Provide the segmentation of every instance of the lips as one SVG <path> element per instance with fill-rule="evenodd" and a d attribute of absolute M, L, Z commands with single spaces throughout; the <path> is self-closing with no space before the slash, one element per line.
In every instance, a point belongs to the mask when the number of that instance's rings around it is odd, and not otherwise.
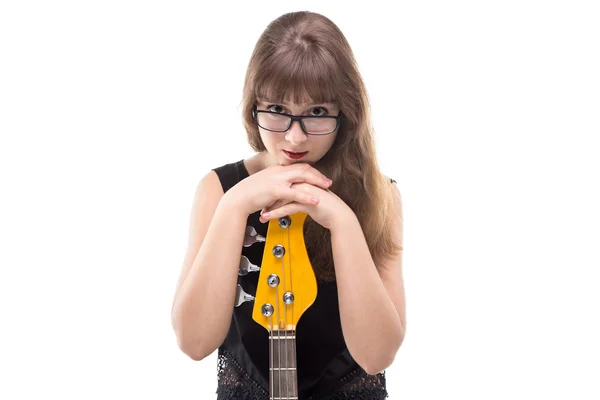
<path fill-rule="evenodd" d="M 287 151 L 288 150 L 283 150 L 284 152 L 289 158 L 294 159 L 299 159 L 303 157 L 307 152 L 296 153 Z"/>

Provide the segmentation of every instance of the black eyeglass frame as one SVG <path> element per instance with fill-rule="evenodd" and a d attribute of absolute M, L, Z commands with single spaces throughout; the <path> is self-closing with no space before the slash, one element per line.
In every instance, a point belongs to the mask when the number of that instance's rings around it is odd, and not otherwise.
<path fill-rule="evenodd" d="M 280 133 L 287 132 L 290 128 L 294 121 L 299 121 L 301 127 L 304 133 L 308 135 L 322 136 L 331 134 L 335 132 L 338 128 L 340 124 L 341 120 L 343 114 L 341 110 L 339 112 L 337 116 L 296 116 L 291 114 L 279 113 L 274 112 L 266 110 L 258 110 L 256 105 L 254 105 L 252 111 L 252 115 L 257 125 L 264 129 L 272 132 L 276 132 Z M 327 118 L 336 120 L 336 124 L 335 128 L 331 131 L 326 133 L 310 133 L 306 131 L 303 121 L 306 118 Z M 274 130 L 266 128 L 259 124 L 258 119 L 258 113 L 263 113 L 274 114 L 288 117 L 290 118 L 290 122 L 285 130 Z"/>

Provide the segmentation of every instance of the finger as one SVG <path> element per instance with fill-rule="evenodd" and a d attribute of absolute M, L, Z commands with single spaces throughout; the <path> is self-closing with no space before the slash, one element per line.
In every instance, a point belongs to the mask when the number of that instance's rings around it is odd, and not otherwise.
<path fill-rule="evenodd" d="M 306 182 L 322 188 L 328 188 L 332 184 L 331 180 L 315 168 L 308 164 L 296 164 L 299 165 L 295 169 L 296 174 L 292 175 L 292 183 L 299 182 Z"/>
<path fill-rule="evenodd" d="M 281 187 L 277 187 L 275 191 L 275 197 L 282 200 L 286 203 L 295 202 L 307 204 L 317 204 L 319 201 L 319 199 L 314 200 L 312 199 L 316 197 L 310 194 L 289 188 Z"/>
<path fill-rule="evenodd" d="M 262 212 L 261 210 L 261 215 L 266 212 L 268 212 L 278 208 L 284 205 L 290 203 L 288 202 L 282 202 L 278 201 L 267 207 L 263 208 Z"/>
<path fill-rule="evenodd" d="M 266 212 L 270 210 L 274 204 L 274 203 L 261 209 L 260 214 L 261 215 Z"/>
<path fill-rule="evenodd" d="M 280 199 L 274 201 L 267 206 L 265 207 L 261 210 L 261 214 L 268 211 L 276 208 L 281 206 L 285 204 L 290 201 L 286 201 L 285 203 Z"/>
<path fill-rule="evenodd" d="M 261 214 L 277 208 L 289 203 L 292 200 L 288 200 L 282 199 L 281 198 L 276 200 L 267 206 L 262 209 Z"/>
<path fill-rule="evenodd" d="M 315 202 L 312 202 L 312 198 L 310 199 L 305 198 L 304 200 L 298 200 L 298 197 L 283 198 L 282 190 L 280 187 L 274 195 L 279 198 L 268 205 L 262 208 L 260 213 L 261 215 L 265 212 L 269 211 L 287 204 L 292 201 L 298 201 L 311 203 L 316 204 Z M 292 189 L 299 191 L 303 193 L 310 193 L 304 187 L 298 185 L 306 185 L 306 183 L 302 181 L 298 182 L 292 183 L 290 187 Z M 299 190 L 297 189 L 304 189 L 305 190 Z"/>
<path fill-rule="evenodd" d="M 273 210 L 267 213 L 260 216 L 261 222 L 265 222 L 271 220 L 276 219 L 294 214 L 298 212 L 306 212 L 306 206 L 299 203 L 293 202 L 281 207 Z"/>
<path fill-rule="evenodd" d="M 286 203 L 296 202 L 298 203 L 314 205 L 319 203 L 319 199 L 311 194 L 306 192 L 302 192 L 298 190 L 290 189 L 291 193 L 289 198 L 287 199 Z"/>

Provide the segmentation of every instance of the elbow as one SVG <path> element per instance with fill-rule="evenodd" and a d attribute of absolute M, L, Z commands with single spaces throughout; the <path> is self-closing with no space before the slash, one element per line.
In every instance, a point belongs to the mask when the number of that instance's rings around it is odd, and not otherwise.
<path fill-rule="evenodd" d="M 223 341 L 216 340 L 217 336 L 210 337 L 206 337 L 204 332 L 200 337 L 198 335 L 182 334 L 177 334 L 177 344 L 180 350 L 194 361 L 200 361 L 212 354 L 219 346 Z"/>
<path fill-rule="evenodd" d="M 200 361 L 207 357 L 210 353 L 208 353 L 191 349 L 188 351 L 186 351 L 182 349 L 182 352 L 188 356 L 191 359 L 195 361 Z"/>
<path fill-rule="evenodd" d="M 173 313 L 171 317 L 172 328 L 176 336 L 177 344 L 180 350 L 194 361 L 200 361 L 213 353 L 224 341 L 229 329 L 217 328 L 212 327 L 207 323 L 203 324 L 194 319 L 187 318 L 182 314 Z"/>
<path fill-rule="evenodd" d="M 398 343 L 391 348 L 383 349 L 379 352 L 370 351 L 367 356 L 363 357 L 359 360 L 356 360 L 357 364 L 369 375 L 376 375 L 392 365 L 395 359 L 397 353 L 403 341 L 404 337 L 402 335 Z"/>
<path fill-rule="evenodd" d="M 177 335 L 177 344 L 180 350 L 186 355 L 190 358 L 195 361 L 201 361 L 213 352 L 207 351 L 201 346 L 197 343 L 193 341 L 189 341 L 183 340 L 181 335 Z"/>
<path fill-rule="evenodd" d="M 173 321 L 173 328 L 176 338 L 178 348 L 186 355 L 190 358 L 195 361 L 200 361 L 212 353 L 212 351 L 208 351 L 204 341 L 200 340 L 196 336 L 192 335 L 188 332 L 181 328 L 178 324 Z"/>
<path fill-rule="evenodd" d="M 360 362 L 356 361 L 362 369 L 369 375 L 375 375 L 381 372 L 390 366 L 391 366 L 395 357 L 395 353 L 391 356 L 380 357 L 379 359 L 373 359 L 366 361 Z"/>

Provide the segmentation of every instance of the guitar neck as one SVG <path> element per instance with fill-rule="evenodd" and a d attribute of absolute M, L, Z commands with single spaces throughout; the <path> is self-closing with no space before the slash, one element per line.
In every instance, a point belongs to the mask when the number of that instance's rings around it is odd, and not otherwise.
<path fill-rule="evenodd" d="M 269 340 L 270 346 L 270 400 L 298 400 L 297 382 L 296 343 L 295 331 L 285 330 L 279 331 L 270 332 Z"/>

